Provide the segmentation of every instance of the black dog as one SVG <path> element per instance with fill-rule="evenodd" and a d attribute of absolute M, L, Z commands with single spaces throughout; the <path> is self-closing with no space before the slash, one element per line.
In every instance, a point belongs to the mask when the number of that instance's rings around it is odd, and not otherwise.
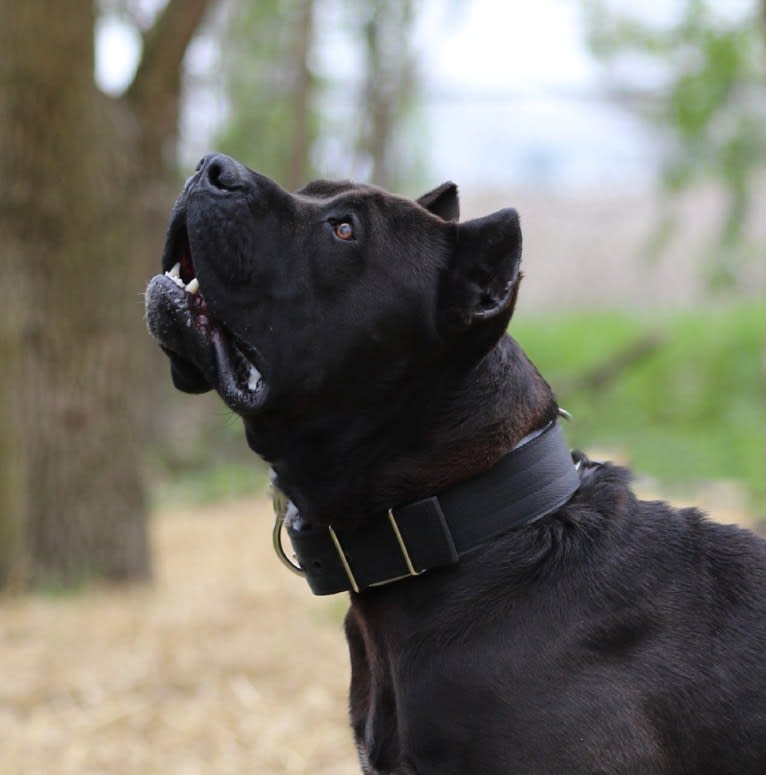
<path fill-rule="evenodd" d="M 568 455 L 557 421 L 558 408 L 549 386 L 506 332 L 520 283 L 521 234 L 513 209 L 458 225 L 457 187 L 448 182 L 414 203 L 362 184 L 315 182 L 293 195 L 224 155 L 205 157 L 175 205 L 162 265 L 165 274 L 152 279 L 146 295 L 150 330 L 169 356 L 175 386 L 192 393 L 213 389 L 243 418 L 249 445 L 273 466 L 279 487 L 291 500 L 286 523 L 300 564 L 317 594 L 352 589 L 346 626 L 351 658 L 351 719 L 365 773 L 503 775 L 528 773 L 740 775 L 766 772 L 766 544 L 745 531 L 708 522 L 696 511 L 636 500 L 623 469 Z"/>

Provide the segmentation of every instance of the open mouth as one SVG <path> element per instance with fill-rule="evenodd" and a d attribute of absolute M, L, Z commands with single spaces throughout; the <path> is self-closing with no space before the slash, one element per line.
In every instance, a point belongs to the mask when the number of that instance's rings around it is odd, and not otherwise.
<path fill-rule="evenodd" d="M 162 259 L 163 274 L 152 277 L 146 292 L 146 317 L 149 330 L 170 357 L 176 370 L 188 376 L 179 386 L 183 390 L 185 381 L 189 386 L 188 392 L 200 392 L 200 385 L 208 384 L 217 390 L 227 405 L 239 414 L 251 413 L 261 408 L 269 390 L 258 365 L 260 358 L 256 348 L 241 339 L 222 321 L 212 316 L 194 264 L 183 212 L 176 212 L 172 222 Z"/>
<path fill-rule="evenodd" d="M 193 264 L 190 257 L 183 256 L 181 261 L 175 263 L 171 269 L 165 271 L 164 275 L 172 280 L 177 285 L 193 296 L 196 296 L 201 306 L 205 305 L 204 299 L 199 291 L 200 287 L 199 281 L 194 271 Z"/>
<path fill-rule="evenodd" d="M 193 295 L 197 295 L 199 290 L 199 282 L 196 276 L 196 271 L 192 257 L 186 222 L 186 213 L 182 210 L 178 210 L 172 217 L 162 258 L 162 266 L 165 275 L 169 277 L 186 290 Z"/>

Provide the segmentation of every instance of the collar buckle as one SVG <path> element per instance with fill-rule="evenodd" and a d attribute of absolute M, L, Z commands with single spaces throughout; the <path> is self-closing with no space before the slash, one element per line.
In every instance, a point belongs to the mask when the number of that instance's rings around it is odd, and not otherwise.
<path fill-rule="evenodd" d="M 400 574 L 384 579 L 372 582 L 367 586 L 374 587 L 382 586 L 402 580 L 408 577 L 420 575 L 425 569 L 418 571 L 415 567 L 392 509 L 388 508 L 387 517 L 408 572 L 404 574 Z M 330 536 L 353 592 L 359 593 L 361 588 L 353 572 L 349 559 L 344 550 L 336 531 L 332 527 L 328 526 Z"/>

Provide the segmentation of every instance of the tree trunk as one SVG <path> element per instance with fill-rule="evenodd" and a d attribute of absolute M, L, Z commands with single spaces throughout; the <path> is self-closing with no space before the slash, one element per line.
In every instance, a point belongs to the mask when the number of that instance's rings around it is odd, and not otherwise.
<path fill-rule="evenodd" d="M 285 184 L 290 191 L 306 184 L 311 164 L 310 156 L 314 134 L 312 130 L 312 75 L 309 65 L 309 56 L 313 41 L 314 0 L 300 0 L 297 8 L 291 64 L 294 69 L 293 86 L 290 98 L 292 139 L 289 145 L 291 153 L 287 178 Z"/>
<path fill-rule="evenodd" d="M 395 144 L 395 132 L 408 108 L 415 88 L 416 70 L 411 49 L 412 28 L 414 23 L 414 11 L 412 0 L 374 0 L 360 8 L 366 16 L 363 23 L 365 78 L 361 98 L 363 119 L 358 147 L 362 155 L 367 157 L 371 166 L 370 180 L 384 188 L 395 190 L 399 185 L 404 171 L 398 168 Z"/>
<path fill-rule="evenodd" d="M 228 4 L 230 13 L 222 18 L 221 38 L 227 42 L 222 51 L 223 84 L 229 115 L 223 130 L 216 139 L 216 145 L 223 151 L 243 160 L 250 166 L 280 182 L 287 189 L 295 189 L 305 184 L 313 174 L 312 154 L 317 136 L 317 111 L 315 105 L 319 83 L 310 66 L 310 57 L 315 37 L 315 0 L 261 0 L 257 3 L 240 0 Z"/>
<path fill-rule="evenodd" d="M 40 0 L 0 0 L 0 213 L 1 277 L 4 294 L 0 324 L 0 402 L 0 583 L 71 584 L 93 576 L 117 580 L 147 578 L 151 572 L 146 526 L 146 500 L 140 464 L 148 433 L 146 394 L 149 341 L 144 332 L 140 292 L 157 259 L 163 228 L 143 228 L 153 222 L 152 194 L 168 173 L 153 150 L 172 137 L 176 125 L 162 113 L 163 127 L 146 120 L 149 97 L 135 105 L 105 97 L 93 84 L 94 1 L 71 0 L 53 22 L 50 3 Z M 181 53 L 171 67 L 180 65 Z"/>

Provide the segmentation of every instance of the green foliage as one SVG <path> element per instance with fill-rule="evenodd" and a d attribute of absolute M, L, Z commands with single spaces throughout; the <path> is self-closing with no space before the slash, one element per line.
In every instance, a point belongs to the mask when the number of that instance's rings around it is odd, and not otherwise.
<path fill-rule="evenodd" d="M 419 76 L 413 45 L 413 39 L 416 11 L 413 0 L 368 0 L 364 3 L 345 0 L 349 18 L 354 28 L 359 31 L 363 49 L 364 73 L 361 92 L 358 97 L 360 113 L 356 144 L 358 160 L 370 170 L 367 176 L 371 182 L 390 190 L 400 190 L 419 176 L 412 170 L 420 165 L 422 149 L 417 141 L 419 134 L 414 127 L 408 127 L 409 119 L 413 118 L 420 89 Z"/>
<path fill-rule="evenodd" d="M 156 506 L 163 506 L 179 504 L 202 504 L 263 493 L 266 489 L 268 480 L 267 467 L 250 453 L 250 460 L 245 462 L 234 460 L 211 463 L 194 468 L 186 468 L 172 476 L 166 476 L 157 481 L 152 494 Z"/>
<path fill-rule="evenodd" d="M 178 398 L 173 389 L 166 385 L 169 394 L 167 402 L 175 401 L 176 411 L 165 415 L 165 424 L 160 435 L 160 441 L 151 448 L 147 457 L 147 470 L 151 472 L 152 480 L 151 493 L 155 506 L 206 503 L 263 492 L 267 481 L 267 465 L 247 447 L 241 420 L 227 409 L 223 408 L 216 393 L 211 393 L 184 401 Z"/>
<path fill-rule="evenodd" d="M 213 36 L 220 41 L 222 65 L 217 86 L 224 94 L 227 116 L 215 145 L 293 190 L 317 175 L 344 178 L 360 178 L 398 191 L 416 185 L 422 176 L 422 128 L 417 126 L 420 84 L 413 37 L 418 8 L 411 0 L 327 0 L 320 4 L 314 0 L 266 0 L 257 3 L 233 0 Z"/>
<path fill-rule="evenodd" d="M 735 480 L 746 486 L 757 508 L 766 508 L 766 389 L 764 369 L 766 350 L 766 303 L 746 304 L 652 318 L 609 312 L 513 322 L 511 331 L 556 391 L 561 404 L 574 415 L 574 422 L 566 428 L 571 445 L 581 448 L 625 455 L 637 472 L 652 475 L 667 485 L 687 484 L 704 479 Z M 647 330 L 660 333 L 659 344 L 609 379 L 595 386 L 587 379 L 573 379 L 573 375 L 593 373 L 646 335 Z"/>
<path fill-rule="evenodd" d="M 683 0 L 676 22 L 662 25 L 651 24 L 632 14 L 611 10 L 609 0 L 584 0 L 589 44 L 593 52 L 612 69 L 628 56 L 640 65 L 662 69 L 662 84 L 652 89 L 611 75 L 613 89 L 640 105 L 639 114 L 656 123 L 669 140 L 662 178 L 667 191 L 673 193 L 705 179 L 720 181 L 728 195 L 728 206 L 720 231 L 720 238 L 712 256 L 710 278 L 712 286 L 731 285 L 737 280 L 737 263 L 752 256 L 740 246 L 755 178 L 766 160 L 766 11 L 754 0 L 748 14 L 721 13 L 721 4 L 711 0 Z M 667 221 L 660 228 L 667 230 Z"/>
<path fill-rule="evenodd" d="M 316 106 L 316 95 L 322 84 L 308 63 L 314 42 L 313 3 L 309 0 L 261 0 L 257 3 L 237 2 L 232 4 L 221 33 L 222 83 L 229 109 L 228 119 L 217 140 L 218 147 L 223 151 L 246 161 L 251 166 L 292 188 L 312 177 L 311 150 L 317 138 L 320 120 Z"/>

